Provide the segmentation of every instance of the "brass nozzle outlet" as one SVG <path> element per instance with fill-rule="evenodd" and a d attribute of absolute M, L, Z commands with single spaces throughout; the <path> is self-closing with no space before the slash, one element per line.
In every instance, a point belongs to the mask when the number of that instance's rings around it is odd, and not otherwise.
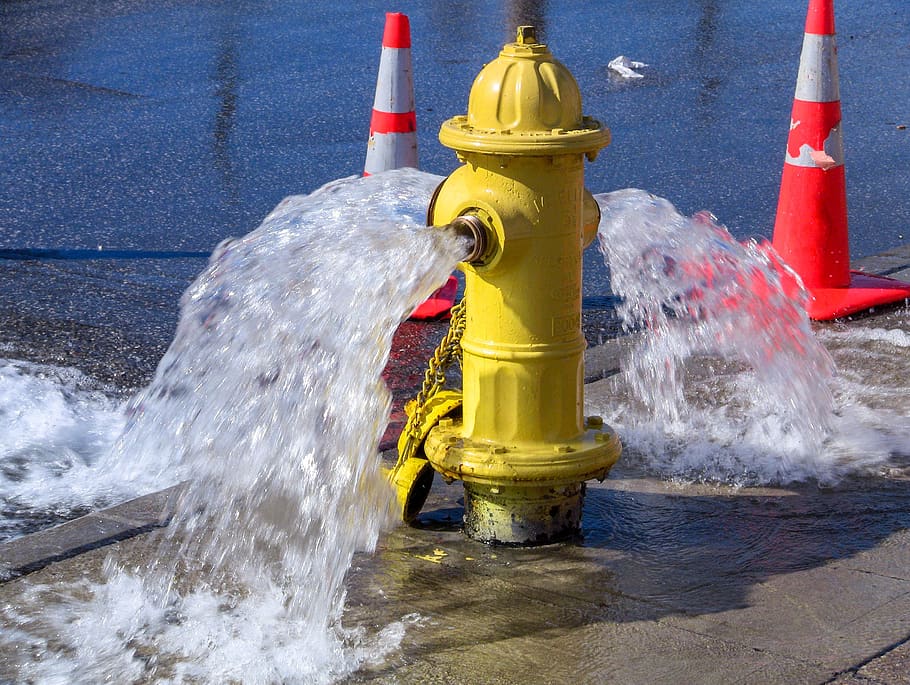
<path fill-rule="evenodd" d="M 445 230 L 452 230 L 457 234 L 466 238 L 471 242 L 471 251 L 462 261 L 469 263 L 475 263 L 480 261 L 486 253 L 488 245 L 488 240 L 487 229 L 482 220 L 478 217 L 474 215 L 462 215 L 457 217 L 449 224 L 442 229 Z"/>

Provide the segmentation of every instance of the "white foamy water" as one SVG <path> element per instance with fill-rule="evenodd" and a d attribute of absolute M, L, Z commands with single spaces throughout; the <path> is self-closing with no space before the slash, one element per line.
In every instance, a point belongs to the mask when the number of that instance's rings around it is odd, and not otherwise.
<path fill-rule="evenodd" d="M 0 517 L 0 540 L 14 536 L 38 522 L 46 525 L 73 510 L 101 506 L 134 494 L 130 484 L 115 481 L 104 467 L 102 458 L 123 426 L 118 402 L 110 390 L 96 387 L 84 376 L 75 370 L 0 359 Z"/>
<path fill-rule="evenodd" d="M 660 475 L 685 480 L 708 480 L 742 485 L 792 482 L 813 479 L 826 483 L 835 482 L 845 475 L 883 466 L 895 456 L 906 414 L 874 421 L 863 403 L 873 401 L 853 394 L 836 374 L 834 361 L 813 332 L 801 301 L 805 293 L 790 297 L 782 291 L 780 269 L 765 247 L 736 241 L 707 214 L 682 217 L 668 201 L 632 189 L 596 196 L 604 214 L 598 237 L 610 269 L 613 291 L 625 299 L 619 310 L 627 328 L 638 336 L 617 385 L 617 405 L 599 408 L 619 430 L 629 460 L 637 460 Z M 899 348 L 907 341 L 902 331 L 857 331 L 843 334 L 854 342 L 871 338 Z"/>
<path fill-rule="evenodd" d="M 341 627 L 344 577 L 356 550 L 372 550 L 382 525 L 389 521 L 391 493 L 379 471 L 378 444 L 388 419 L 390 396 L 381 378 L 396 325 L 442 282 L 465 253 L 465 244 L 423 226 L 427 201 L 439 178 L 417 172 L 404 171 L 333 182 L 311 195 L 286 199 L 255 232 L 218 247 L 207 269 L 183 296 L 177 333 L 150 386 L 127 403 L 127 425 L 111 451 L 110 463 L 124 480 L 188 481 L 186 494 L 152 561 L 108 560 L 104 583 L 62 589 L 34 588 L 35 597 L 45 597 L 46 612 L 16 611 L 16 638 L 28 646 L 21 653 L 42 652 L 41 660 L 21 662 L 20 675 L 43 682 L 330 682 L 394 648 L 411 616 L 371 634 Z"/>
<path fill-rule="evenodd" d="M 906 476 L 910 463 L 910 348 L 910 310 L 904 310 L 889 321 L 899 327 L 883 328 L 856 325 L 823 327 L 818 336 L 832 353 L 839 371 L 834 388 L 836 407 L 834 430 L 827 446 L 828 451 L 842 462 L 875 473 L 886 475 Z"/>

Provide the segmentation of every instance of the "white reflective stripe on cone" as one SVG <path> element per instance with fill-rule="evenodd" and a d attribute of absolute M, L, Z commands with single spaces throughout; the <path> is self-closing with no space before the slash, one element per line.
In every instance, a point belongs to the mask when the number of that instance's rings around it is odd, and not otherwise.
<path fill-rule="evenodd" d="M 410 48 L 391 48 L 383 47 L 373 108 L 380 111 L 392 113 L 405 113 L 414 111 L 413 83 L 411 69 Z"/>
<path fill-rule="evenodd" d="M 368 174 L 373 174 L 392 169 L 407 167 L 417 168 L 418 164 L 416 133 L 375 133 L 370 136 L 364 170 Z"/>
<path fill-rule="evenodd" d="M 793 157 L 786 150 L 784 163 L 800 167 L 828 169 L 843 165 L 845 158 L 842 127 L 838 126 L 831 129 L 829 135 L 824 141 L 822 150 L 816 150 L 807 144 L 800 145 L 798 157 Z"/>
<path fill-rule="evenodd" d="M 831 102 L 840 100 L 835 35 L 819 35 L 806 33 L 804 37 L 796 89 L 795 98 L 809 102 Z"/>

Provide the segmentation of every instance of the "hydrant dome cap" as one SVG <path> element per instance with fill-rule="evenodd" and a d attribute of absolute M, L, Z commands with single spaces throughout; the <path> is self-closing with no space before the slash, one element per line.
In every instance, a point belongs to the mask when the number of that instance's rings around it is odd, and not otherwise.
<path fill-rule="evenodd" d="M 583 115 L 580 89 L 571 72 L 553 56 L 547 46 L 537 42 L 532 27 L 519 27 L 517 41 L 504 46 L 498 58 L 486 65 L 475 80 L 470 92 L 467 115 L 453 118 L 443 124 L 440 134 L 441 143 L 451 148 L 491 152 L 544 152 L 548 154 L 563 152 L 595 152 L 609 143 L 609 131 L 598 122 Z"/>

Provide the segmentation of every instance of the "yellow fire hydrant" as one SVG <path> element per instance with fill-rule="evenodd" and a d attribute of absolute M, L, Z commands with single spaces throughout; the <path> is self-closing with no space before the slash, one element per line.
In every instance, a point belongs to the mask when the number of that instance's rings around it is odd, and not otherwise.
<path fill-rule="evenodd" d="M 585 480 L 604 478 L 621 453 L 619 439 L 599 417 L 583 417 L 583 354 L 585 343 L 581 329 L 582 251 L 595 237 L 600 214 L 595 200 L 584 188 L 584 158 L 591 160 L 610 140 L 609 131 L 598 122 L 582 115 L 580 91 L 573 76 L 536 38 L 533 26 L 519 27 L 516 42 L 505 45 L 498 58 L 483 68 L 471 88 L 467 114 L 444 122 L 438 137 L 464 163 L 437 188 L 428 213 L 431 225 L 442 226 L 464 217 L 486 231 L 486 249 L 474 262 L 460 265 L 465 273 L 465 324 L 462 338 L 463 402 L 461 419 L 443 418 L 430 430 L 423 447 L 428 461 L 444 477 L 465 482 L 465 534 L 480 541 L 513 544 L 543 544 L 574 535 L 580 527 Z"/>

